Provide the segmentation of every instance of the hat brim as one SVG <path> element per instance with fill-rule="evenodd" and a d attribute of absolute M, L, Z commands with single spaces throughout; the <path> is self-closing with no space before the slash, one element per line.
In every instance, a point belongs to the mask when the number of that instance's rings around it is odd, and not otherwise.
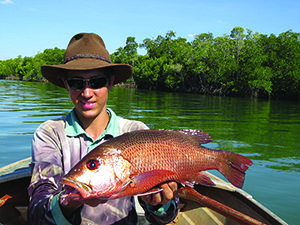
<path fill-rule="evenodd" d="M 124 82 L 131 77 L 133 73 L 133 67 L 127 64 L 113 64 L 105 62 L 106 61 L 91 59 L 75 59 L 65 64 L 55 65 L 43 65 L 41 68 L 41 72 L 43 76 L 44 77 L 50 82 L 60 87 L 65 88 L 62 78 L 63 75 L 65 74 L 66 70 L 88 70 L 104 68 L 111 68 L 114 72 L 115 77 L 114 84 Z"/>

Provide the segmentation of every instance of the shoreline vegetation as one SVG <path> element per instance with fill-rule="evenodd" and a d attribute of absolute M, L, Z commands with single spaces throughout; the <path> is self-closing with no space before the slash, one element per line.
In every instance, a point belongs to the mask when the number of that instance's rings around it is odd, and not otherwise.
<path fill-rule="evenodd" d="M 210 95 L 253 98 L 270 99 L 279 99 L 300 100 L 300 33 L 296 33 L 291 30 L 282 33 L 277 36 L 254 33 L 250 30 L 239 27 L 234 27 L 229 34 L 214 38 L 212 33 L 204 33 L 194 36 L 194 41 L 188 42 L 186 38 L 177 37 L 174 31 L 167 32 L 165 36 L 160 35 L 155 38 L 146 38 L 139 44 L 135 41 L 135 37 L 127 37 L 125 47 L 119 47 L 111 56 L 112 63 L 124 63 L 132 65 L 134 69 L 133 78 L 118 86 L 172 92 L 183 92 Z M 46 82 L 40 71 L 40 66 L 45 64 L 52 65 L 62 63 L 64 57 L 65 49 L 53 48 L 55 49 L 46 49 L 32 57 L 25 57 L 19 56 L 14 59 L 0 60 L 0 79 L 20 80 Z M 147 50 L 145 55 L 138 55 L 138 47 Z"/>

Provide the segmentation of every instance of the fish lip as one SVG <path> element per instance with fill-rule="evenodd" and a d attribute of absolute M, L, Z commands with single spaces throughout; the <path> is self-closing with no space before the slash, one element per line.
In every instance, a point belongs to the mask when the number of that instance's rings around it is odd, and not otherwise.
<path fill-rule="evenodd" d="M 62 178 L 62 180 L 60 181 L 65 187 L 66 185 L 72 187 L 78 191 L 82 197 L 87 197 L 93 194 L 93 192 L 92 188 L 88 186 L 88 185 L 81 182 L 79 182 L 75 180 L 67 178 Z"/>

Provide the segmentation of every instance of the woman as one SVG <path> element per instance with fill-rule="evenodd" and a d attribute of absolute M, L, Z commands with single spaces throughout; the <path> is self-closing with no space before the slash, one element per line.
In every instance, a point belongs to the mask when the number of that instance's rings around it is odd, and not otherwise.
<path fill-rule="evenodd" d="M 149 129 L 143 122 L 124 119 L 119 117 L 110 109 L 106 107 L 108 93 L 114 84 L 126 81 L 132 74 L 132 66 L 124 64 L 112 64 L 107 50 L 101 37 L 92 33 L 81 33 L 74 36 L 67 47 L 64 62 L 60 65 L 42 66 L 41 70 L 44 77 L 54 84 L 67 90 L 74 105 L 74 109 L 65 117 L 47 121 L 41 125 L 35 132 L 32 144 L 32 179 L 28 191 L 30 198 L 30 203 L 28 209 L 28 224 L 136 224 L 137 217 L 132 198 L 129 197 L 102 202 L 98 198 L 88 200 L 74 201 L 66 205 L 60 203 L 60 194 L 64 192 L 59 181 L 85 154 L 106 140 L 127 132 L 140 129 Z M 178 211 L 179 199 L 177 195 L 177 185 L 174 181 L 160 186 L 163 192 L 141 197 L 139 200 L 145 211 L 146 217 L 152 224 L 163 224 L 171 222 L 176 216 Z"/>

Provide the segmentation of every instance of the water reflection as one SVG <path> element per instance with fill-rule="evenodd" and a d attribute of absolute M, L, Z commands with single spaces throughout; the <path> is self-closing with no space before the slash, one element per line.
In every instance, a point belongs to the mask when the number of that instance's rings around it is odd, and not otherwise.
<path fill-rule="evenodd" d="M 292 102 L 251 100 L 232 98 L 226 98 L 210 96 L 201 96 L 189 94 L 168 93 L 143 91 L 131 89 L 114 88 L 109 99 L 109 105 L 121 115 L 128 118 L 137 119 L 141 120 L 148 124 L 151 128 L 157 128 L 180 129 L 186 128 L 195 129 L 201 129 L 209 133 L 215 141 L 211 145 L 213 148 L 229 150 L 250 155 L 252 159 L 259 160 L 267 167 L 279 170 L 284 170 L 299 171 L 299 163 L 300 155 L 299 151 L 300 145 L 298 141 L 300 137 L 300 121 L 299 106 Z"/>
<path fill-rule="evenodd" d="M 284 170 L 299 171 L 299 154 L 300 122 L 299 105 L 291 102 L 250 100 L 209 96 L 202 96 L 190 94 L 155 92 L 133 89 L 113 88 L 109 96 L 108 105 L 121 116 L 127 118 L 141 120 L 153 128 L 182 129 L 201 129 L 209 133 L 215 141 L 209 147 L 229 150 L 249 155 L 253 160 L 259 160 L 267 167 L 278 170 Z M 3 106 L 0 110 L 2 135 L 31 135 L 38 125 L 44 121 L 67 114 L 73 106 L 66 91 L 51 84 L 30 82 L 6 81 L 0 80 L 0 100 Z"/>

